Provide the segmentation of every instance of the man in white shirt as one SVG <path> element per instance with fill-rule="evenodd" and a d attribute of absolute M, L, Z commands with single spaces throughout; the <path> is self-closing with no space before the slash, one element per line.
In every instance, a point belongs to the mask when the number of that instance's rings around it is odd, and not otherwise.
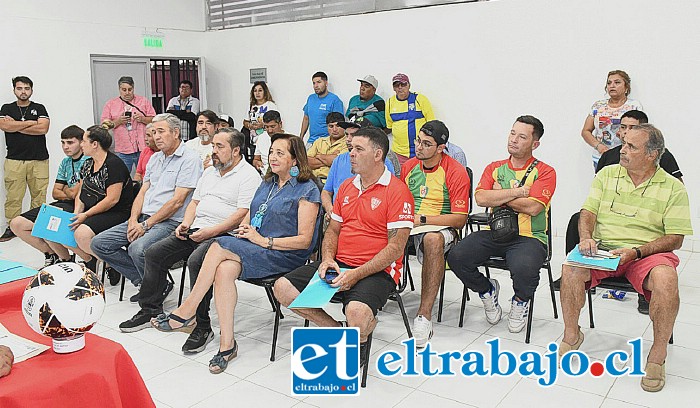
<path fill-rule="evenodd" d="M 175 115 L 181 120 L 181 140 L 186 141 L 190 139 L 191 133 L 190 131 L 193 126 L 196 119 L 196 115 L 200 112 L 200 101 L 196 98 L 192 96 L 193 86 L 192 82 L 188 80 L 182 80 L 179 84 L 179 95 L 170 99 L 166 108 L 166 111 Z"/>
<path fill-rule="evenodd" d="M 253 166 L 259 170 L 263 174 L 267 173 L 268 165 L 268 160 L 269 150 L 271 146 L 271 137 L 275 135 L 275 134 L 284 133 L 283 126 L 280 114 L 278 111 L 270 110 L 264 114 L 263 118 L 264 132 L 259 135 L 256 145 L 253 162 Z"/>
<path fill-rule="evenodd" d="M 244 145 L 244 136 L 237 130 L 230 128 L 224 128 L 217 131 L 213 139 L 212 166 L 205 171 L 199 181 L 181 224 L 176 228 L 174 233 L 152 245 L 146 252 L 145 261 L 145 271 L 139 297 L 140 310 L 130 319 L 119 325 L 121 332 L 133 332 L 150 327 L 150 319 L 163 312 L 163 303 L 172 284 L 167 279 L 167 273 L 170 267 L 178 261 L 186 258 L 190 275 L 190 284 L 194 284 L 209 246 L 218 237 L 228 233 L 238 226 L 248 213 L 251 200 L 261 181 L 260 177 L 255 169 L 242 158 L 241 150 Z M 209 305 L 212 295 L 211 288 L 197 310 L 197 326 L 183 347 L 185 353 L 195 353 L 201 351 L 213 338 L 209 316 Z"/>
<path fill-rule="evenodd" d="M 211 157 L 213 148 L 212 147 L 212 139 L 216 131 L 219 127 L 218 124 L 219 120 L 217 114 L 210 110 L 205 110 L 200 113 L 197 118 L 197 125 L 196 129 L 198 137 L 190 140 L 185 143 L 186 148 L 196 151 L 202 161 L 204 170 L 212 165 Z"/>

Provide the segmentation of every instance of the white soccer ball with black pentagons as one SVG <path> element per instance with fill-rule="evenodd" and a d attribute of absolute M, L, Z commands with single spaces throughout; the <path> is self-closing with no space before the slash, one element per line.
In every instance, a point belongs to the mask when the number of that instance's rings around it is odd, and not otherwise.
<path fill-rule="evenodd" d="M 97 275 L 82 265 L 76 263 L 66 262 L 49 266 L 41 269 L 28 285 L 25 290 L 22 301 L 22 310 L 25 318 L 30 327 L 40 334 L 56 339 L 62 339 L 80 335 L 90 330 L 102 315 L 105 307 L 104 288 Z"/>

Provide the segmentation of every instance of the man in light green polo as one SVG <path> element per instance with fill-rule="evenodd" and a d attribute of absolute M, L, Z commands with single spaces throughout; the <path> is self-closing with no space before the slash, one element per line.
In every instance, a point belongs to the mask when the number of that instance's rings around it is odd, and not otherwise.
<path fill-rule="evenodd" d="M 642 389 L 652 392 L 659 391 L 665 386 L 665 363 L 667 348 L 679 307 L 678 277 L 676 269 L 680 261 L 672 251 L 680 248 L 685 235 L 692 235 L 688 196 L 683 183 L 659 167 L 660 156 L 665 150 L 663 134 L 651 124 L 640 124 L 627 133 L 620 154 L 620 164 L 608 166 L 598 172 L 591 187 L 589 195 L 582 208 L 579 223 L 580 242 L 579 249 L 583 255 L 596 253 L 599 242 L 621 258 L 617 271 L 604 271 L 563 265 L 561 299 L 565 325 L 564 336 L 559 349 L 560 355 L 580 347 L 585 337 L 578 324 L 579 315 L 585 300 L 585 290 L 598 284 L 603 279 L 615 276 L 625 276 L 638 292 L 650 300 L 650 317 L 653 323 L 654 341 L 647 357 L 646 373 L 641 382 Z"/>

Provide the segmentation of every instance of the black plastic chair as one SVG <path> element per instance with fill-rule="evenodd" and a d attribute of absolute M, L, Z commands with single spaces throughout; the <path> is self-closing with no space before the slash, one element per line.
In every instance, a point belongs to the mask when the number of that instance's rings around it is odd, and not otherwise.
<path fill-rule="evenodd" d="M 552 271 L 551 267 L 552 247 L 551 220 L 551 206 L 547 211 L 547 221 L 548 225 L 547 234 L 547 256 L 540 269 L 546 269 L 548 273 L 549 285 L 552 303 L 554 319 L 558 319 L 558 314 L 555 293 L 554 294 Z M 484 267 L 487 278 L 490 278 L 490 268 L 505 270 L 509 270 L 506 263 L 505 259 L 498 257 L 492 257 L 480 266 Z M 530 302 L 530 307 L 526 329 L 526 336 L 525 343 L 529 344 L 530 342 L 532 319 L 534 307 L 534 295 Z M 460 313 L 459 327 L 463 327 L 463 322 L 466 305 L 468 298 L 468 290 L 466 285 L 463 290 Z M 481 224 L 483 216 L 483 214 L 475 214 L 479 216 L 476 221 L 470 224 L 479 227 L 487 223 Z"/>
<path fill-rule="evenodd" d="M 469 194 L 469 212 L 466 224 L 462 231 L 457 231 L 458 235 L 456 240 L 455 245 L 461 240 L 466 233 L 467 228 L 469 219 L 471 215 L 472 208 L 473 202 L 473 172 L 467 165 L 466 169 L 470 185 Z M 441 322 L 444 303 L 445 280 L 446 280 L 445 276 L 443 275 L 439 293 L 438 308 L 437 322 Z M 467 291 L 466 296 L 466 300 L 469 301 L 469 295 Z M 447 270 L 447 265 L 445 265 L 445 274 Z M 445 254 L 445 260 L 449 252 Z"/>

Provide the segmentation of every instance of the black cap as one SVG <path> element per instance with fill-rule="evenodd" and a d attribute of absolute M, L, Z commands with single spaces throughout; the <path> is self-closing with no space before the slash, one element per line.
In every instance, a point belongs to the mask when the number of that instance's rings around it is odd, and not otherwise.
<path fill-rule="evenodd" d="M 443 122 L 437 120 L 427 121 L 421 128 L 420 131 L 424 133 L 425 135 L 430 136 L 436 141 L 438 145 L 443 144 L 447 144 L 449 137 L 449 131 Z"/>

